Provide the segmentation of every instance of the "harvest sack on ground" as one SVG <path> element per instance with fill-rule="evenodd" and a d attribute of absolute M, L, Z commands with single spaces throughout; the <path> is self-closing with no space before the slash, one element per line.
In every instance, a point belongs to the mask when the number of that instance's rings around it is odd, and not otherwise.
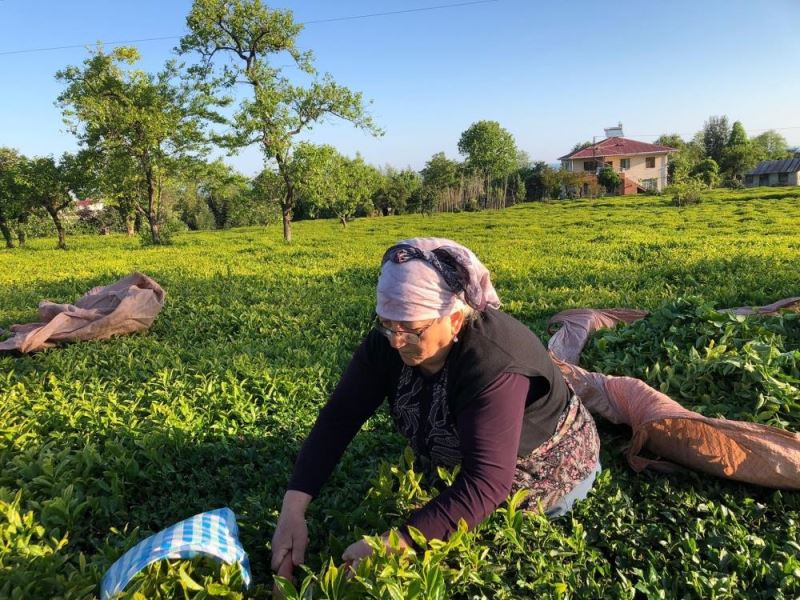
<path fill-rule="evenodd" d="M 94 288 L 73 304 L 59 304 L 46 301 L 40 302 L 38 312 L 40 322 L 10 326 L 12 337 L 0 343 L 0 351 L 33 352 L 52 347 L 61 342 L 104 339 L 114 336 L 146 330 L 151 326 L 164 305 L 165 293 L 159 284 L 144 274 L 134 272 L 113 284 Z"/>
<path fill-rule="evenodd" d="M 624 309 L 600 310 L 579 309 L 561 312 L 551 318 L 548 325 L 562 324 L 549 341 L 548 348 L 568 382 L 590 411 L 614 423 L 623 423 L 632 426 L 633 434 L 627 457 L 630 466 L 637 472 L 649 467 L 664 471 L 675 470 L 678 465 L 739 481 L 780 489 L 800 489 L 800 435 L 765 425 L 746 422 L 709 418 L 685 408 L 667 396 L 635 378 L 610 376 L 585 370 L 577 366 L 580 353 L 591 334 L 598 329 L 635 321 L 646 316 L 647 312 Z M 747 307 L 728 309 L 731 313 L 769 315 L 783 309 L 796 309 L 800 307 L 800 298 L 788 298 L 763 307 L 752 309 Z M 644 447 L 666 460 L 651 460 L 638 456 Z"/>

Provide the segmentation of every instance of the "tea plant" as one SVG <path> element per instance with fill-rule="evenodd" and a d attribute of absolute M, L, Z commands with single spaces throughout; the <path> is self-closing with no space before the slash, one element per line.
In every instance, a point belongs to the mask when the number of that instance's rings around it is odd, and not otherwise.
<path fill-rule="evenodd" d="M 172 246 L 144 248 L 126 236 L 73 236 L 69 250 L 56 253 L 48 239 L 29 241 L 27 248 L 0 252 L 0 327 L 35 320 L 38 300 L 73 301 L 91 287 L 106 284 L 136 269 L 153 276 L 168 292 L 166 306 L 147 334 L 70 345 L 31 356 L 0 356 L 0 598 L 95 598 L 101 576 L 119 556 L 148 535 L 194 514 L 222 506 L 234 509 L 256 581 L 245 591 L 238 568 L 200 559 L 155 564 L 132 581 L 124 596 L 142 598 L 266 598 L 270 596 L 269 543 L 297 451 L 353 351 L 370 326 L 380 255 L 394 241 L 416 235 L 452 236 L 473 249 L 490 268 L 505 309 L 543 336 L 548 317 L 565 308 L 627 306 L 649 309 L 653 316 L 630 328 L 597 334 L 583 355 L 584 364 L 611 373 L 639 376 L 704 414 L 764 422 L 796 430 L 798 426 L 798 321 L 794 315 L 740 320 L 714 311 L 715 307 L 765 304 L 800 291 L 799 194 L 787 189 L 708 192 L 702 204 L 675 209 L 662 197 L 618 198 L 519 205 L 505 211 L 355 220 L 344 233 L 335 221 L 296 222 L 296 242 L 286 246 L 275 228 L 176 234 Z M 632 474 L 622 455 L 630 431 L 601 423 L 603 469 L 591 494 L 568 517 L 553 521 L 517 511 L 513 499 L 472 532 L 463 532 L 445 544 L 420 542 L 413 555 L 377 553 L 349 580 L 338 559 L 351 541 L 396 527 L 442 483 L 424 481 L 416 471 L 386 411 L 379 411 L 358 435 L 309 512 L 308 571 L 297 573 L 298 594 L 322 599 L 347 592 L 383 597 L 522 598 L 793 598 L 800 595 L 799 494 L 753 487 L 692 474 Z"/>

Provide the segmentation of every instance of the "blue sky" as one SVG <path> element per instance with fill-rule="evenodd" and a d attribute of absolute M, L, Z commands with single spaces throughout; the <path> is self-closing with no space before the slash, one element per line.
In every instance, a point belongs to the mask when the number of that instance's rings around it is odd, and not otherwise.
<path fill-rule="evenodd" d="M 495 119 L 514 134 L 519 147 L 536 160 L 554 161 L 577 142 L 603 136 L 603 128 L 622 121 L 626 136 L 651 142 L 659 133 L 674 132 L 690 138 L 710 115 L 727 115 L 732 120 L 741 120 L 751 136 L 769 128 L 778 129 L 792 145 L 800 145 L 800 78 L 795 67 L 800 53 L 800 3 L 796 0 L 745 1 L 685 0 L 624 2 L 500 0 L 481 4 L 378 17 L 308 24 L 300 38 L 301 48 L 314 50 L 317 67 L 372 100 L 371 112 L 386 134 L 377 140 L 345 123 L 332 122 L 314 129 L 312 141 L 332 144 L 350 156 L 359 151 L 372 164 L 419 168 L 438 150 L 458 159 L 457 138 L 474 120 Z M 79 64 L 88 54 L 84 48 L 12 54 L 3 52 L 67 45 L 181 35 L 191 1 L 117 0 L 0 0 L 0 146 L 14 146 L 27 155 L 56 154 L 75 148 L 75 140 L 65 132 L 55 100 L 61 89 L 53 74 L 68 64 Z M 395 0 L 283 1 L 270 6 L 293 9 L 297 20 L 306 21 L 451 4 L 459 0 Z M 170 55 L 178 39 L 138 43 L 145 68 L 156 71 Z M 258 172 L 262 163 L 259 153 L 252 148 L 226 160 L 247 174 Z"/>

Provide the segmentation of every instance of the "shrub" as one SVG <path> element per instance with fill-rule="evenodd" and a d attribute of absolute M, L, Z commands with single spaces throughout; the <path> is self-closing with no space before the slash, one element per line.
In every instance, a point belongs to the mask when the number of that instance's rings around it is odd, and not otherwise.
<path fill-rule="evenodd" d="M 695 204 L 700 204 L 703 200 L 703 193 L 708 190 L 707 186 L 697 179 L 689 178 L 683 182 L 670 186 L 666 191 L 671 197 L 671 203 L 675 206 L 680 207 Z"/>

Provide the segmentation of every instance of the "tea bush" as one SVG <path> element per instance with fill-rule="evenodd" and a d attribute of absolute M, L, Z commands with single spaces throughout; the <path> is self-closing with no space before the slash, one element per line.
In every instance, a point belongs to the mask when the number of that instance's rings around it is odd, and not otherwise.
<path fill-rule="evenodd" d="M 361 219 L 343 229 L 334 221 L 298 221 L 292 245 L 282 244 L 279 226 L 176 234 L 170 247 L 143 247 L 122 235 L 71 237 L 69 251 L 54 250 L 50 239 L 31 239 L 27 248 L 0 252 L 0 327 L 33 320 L 39 299 L 72 301 L 86 291 L 138 269 L 152 276 L 167 289 L 167 304 L 149 333 L 104 341 L 75 344 L 29 356 L 0 356 L 0 598 L 92 598 L 105 571 L 124 551 L 152 533 L 198 512 L 228 505 L 238 514 L 241 541 L 250 555 L 255 583 L 243 591 L 239 570 L 203 559 L 155 564 L 131 583 L 124 596 L 140 598 L 266 598 L 270 595 L 269 543 L 296 452 L 357 344 L 370 325 L 380 255 L 393 241 L 418 234 L 453 237 L 473 248 L 491 270 L 505 309 L 544 337 L 546 318 L 565 308 L 628 306 L 654 310 L 652 317 L 629 328 L 599 334 L 591 342 L 583 363 L 595 368 L 642 377 L 689 406 L 713 416 L 750 419 L 798 430 L 798 320 L 793 316 L 744 320 L 717 314 L 712 307 L 764 304 L 800 291 L 800 196 L 787 189 L 709 192 L 702 204 L 675 209 L 656 196 L 521 205 L 499 212 Z M 396 526 L 431 492 L 420 484 L 387 413 L 381 410 L 355 439 L 319 498 L 310 506 L 308 571 L 297 575 L 306 597 L 447 598 L 595 597 L 794 598 L 800 594 L 799 494 L 758 488 L 693 474 L 632 474 L 621 455 L 630 430 L 600 422 L 603 470 L 591 495 L 566 518 L 554 521 L 516 511 L 512 500 L 478 528 L 411 556 L 377 555 L 348 580 L 337 565 L 343 549 L 360 536 Z"/>

